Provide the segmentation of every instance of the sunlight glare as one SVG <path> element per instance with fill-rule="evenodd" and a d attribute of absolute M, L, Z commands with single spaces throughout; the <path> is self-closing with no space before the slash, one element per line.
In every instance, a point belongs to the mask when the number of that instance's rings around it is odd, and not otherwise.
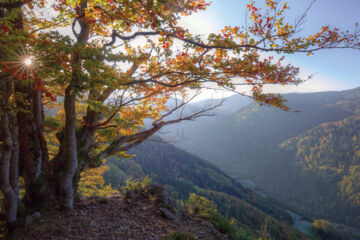
<path fill-rule="evenodd" d="M 24 61 L 24 63 L 26 66 L 30 66 L 32 64 L 32 60 L 30 56 L 28 59 L 27 57 Z"/>

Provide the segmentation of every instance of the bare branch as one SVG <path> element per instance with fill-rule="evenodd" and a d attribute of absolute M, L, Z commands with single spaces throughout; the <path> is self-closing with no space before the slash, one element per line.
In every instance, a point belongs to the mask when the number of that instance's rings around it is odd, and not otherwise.
<path fill-rule="evenodd" d="M 161 33 L 159 32 L 137 32 L 132 35 L 128 36 L 124 36 L 120 35 L 117 31 L 113 30 L 112 35 L 112 39 L 109 43 L 105 44 L 104 43 L 104 47 L 110 46 L 112 45 L 116 42 L 116 38 L 118 38 L 124 41 L 128 41 L 134 39 L 139 36 L 153 36 L 158 35 Z"/>
<path fill-rule="evenodd" d="M 116 153 L 120 151 L 126 151 L 144 141 L 165 126 L 187 120 L 193 120 L 200 117 L 205 116 L 214 116 L 215 114 L 209 112 L 213 110 L 222 105 L 223 101 L 221 101 L 214 105 L 209 107 L 205 107 L 193 113 L 186 116 L 181 115 L 175 119 L 167 120 L 163 120 L 169 116 L 177 110 L 181 109 L 195 97 L 194 96 L 188 100 L 176 105 L 173 109 L 170 110 L 166 113 L 159 119 L 153 122 L 153 126 L 149 129 L 130 135 L 124 136 L 120 136 L 115 140 L 104 150 L 95 157 L 97 159 L 103 159 Z"/>

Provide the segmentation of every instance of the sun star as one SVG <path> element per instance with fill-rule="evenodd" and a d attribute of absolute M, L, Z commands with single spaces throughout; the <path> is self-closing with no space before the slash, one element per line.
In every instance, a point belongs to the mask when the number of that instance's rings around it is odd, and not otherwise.
<path fill-rule="evenodd" d="M 32 64 L 32 60 L 29 56 L 29 58 L 27 58 L 24 60 L 24 64 L 27 66 L 30 66 Z"/>

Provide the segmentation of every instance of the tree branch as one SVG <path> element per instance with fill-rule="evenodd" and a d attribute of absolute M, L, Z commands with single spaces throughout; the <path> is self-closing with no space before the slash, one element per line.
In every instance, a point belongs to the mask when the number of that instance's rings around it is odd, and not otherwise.
<path fill-rule="evenodd" d="M 164 33 L 166 36 L 175 38 L 179 40 L 204 49 L 216 49 L 231 50 L 240 48 L 255 49 L 260 50 L 266 52 L 289 52 L 290 50 L 294 52 L 301 52 L 306 53 L 328 48 L 347 48 L 360 49 L 360 46 L 355 44 L 354 46 L 347 44 L 346 40 L 356 39 L 360 37 L 359 33 L 351 36 L 351 38 L 344 38 L 339 42 L 333 42 L 326 45 L 321 46 L 307 49 L 301 49 L 295 50 L 291 49 L 287 49 L 286 46 L 275 48 L 260 47 L 256 43 L 255 45 L 245 44 L 220 45 L 211 45 L 207 44 L 187 38 L 183 38 L 173 33 Z M 134 39 L 139 36 L 154 36 L 163 34 L 159 31 L 147 32 L 137 32 L 132 35 L 128 36 L 123 36 L 119 34 L 116 30 L 113 30 L 111 43 L 104 44 L 105 47 L 110 46 L 116 42 L 116 37 L 124 41 L 128 41 Z M 344 46 L 338 46 L 334 45 L 342 42 L 346 42 Z M 259 41 L 260 44 L 263 41 Z"/>
<path fill-rule="evenodd" d="M 18 8 L 25 4 L 26 2 L 19 1 L 17 2 L 12 2 L 8 3 L 0 2 L 0 8 L 11 9 Z"/>
<path fill-rule="evenodd" d="M 112 35 L 112 39 L 110 43 L 104 44 L 105 47 L 113 45 L 116 41 L 116 38 L 118 38 L 124 41 L 128 41 L 134 39 L 139 36 L 153 36 L 158 35 L 161 33 L 159 32 L 137 32 L 132 35 L 128 36 L 123 36 L 119 34 L 116 30 L 113 30 Z"/>
<path fill-rule="evenodd" d="M 186 101 L 176 106 L 165 114 L 159 119 L 153 122 L 153 127 L 147 130 L 137 133 L 130 135 L 124 136 L 120 136 L 111 143 L 107 148 L 97 155 L 96 154 L 95 159 L 103 159 L 108 157 L 120 151 L 126 151 L 135 146 L 146 140 L 150 136 L 157 132 L 164 126 L 180 122 L 186 120 L 193 120 L 199 117 L 204 116 L 214 116 L 214 114 L 208 112 L 222 105 L 223 101 L 217 104 L 210 107 L 205 107 L 193 113 L 186 116 L 182 116 L 182 112 L 178 118 L 169 120 L 163 120 L 172 114 L 177 110 L 181 109 L 195 97 L 195 95 L 187 101 Z"/>

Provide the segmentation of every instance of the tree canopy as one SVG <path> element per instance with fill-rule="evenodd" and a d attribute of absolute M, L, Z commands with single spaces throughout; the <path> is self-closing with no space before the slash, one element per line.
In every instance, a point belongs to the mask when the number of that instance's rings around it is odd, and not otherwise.
<path fill-rule="evenodd" d="M 318 32 L 308 36 L 300 36 L 299 32 L 304 16 L 293 24 L 285 22 L 288 5 L 275 0 L 265 0 L 266 9 L 259 9 L 252 0 L 247 5 L 249 16 L 245 26 L 227 26 L 220 32 L 204 36 L 193 34 L 178 24 L 180 18 L 206 9 L 211 2 L 202 0 L 57 0 L 50 3 L 42 0 L 0 1 L 0 65 L 1 137 L 0 187 L 3 192 L 7 218 L 10 225 L 16 221 L 17 207 L 20 203 L 18 185 L 19 175 L 25 181 L 25 195 L 21 203 L 28 209 L 38 209 L 47 206 L 59 206 L 72 209 L 81 172 L 85 169 L 100 166 L 103 159 L 115 154 L 124 155 L 125 151 L 140 143 L 166 125 L 207 115 L 214 105 L 195 112 L 180 111 L 191 98 L 194 91 L 211 86 L 236 91 L 243 85 L 251 86 L 250 97 L 259 103 L 289 110 L 281 96 L 262 92 L 263 86 L 269 84 L 297 84 L 303 81 L 299 76 L 299 68 L 283 62 L 285 55 L 302 52 L 310 54 L 321 49 L 336 48 L 360 49 L 359 38 L 360 33 L 357 28 L 351 32 L 325 26 Z M 181 99 L 173 104 L 167 103 L 174 95 Z M 144 120 L 151 120 L 151 126 L 144 126 Z"/>

